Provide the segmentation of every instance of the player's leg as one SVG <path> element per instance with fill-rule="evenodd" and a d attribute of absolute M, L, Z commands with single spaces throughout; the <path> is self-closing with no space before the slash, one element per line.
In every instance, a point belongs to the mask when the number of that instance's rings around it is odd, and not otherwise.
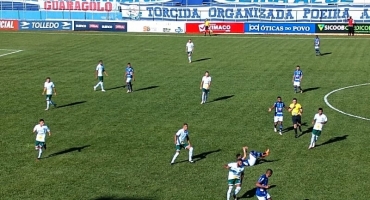
<path fill-rule="evenodd" d="M 292 116 L 293 127 L 294 129 L 295 134 L 295 138 L 298 138 L 297 125 L 298 127 L 297 122 L 297 116 Z"/>
<path fill-rule="evenodd" d="M 103 82 L 103 76 L 99 77 L 100 79 L 100 81 L 101 91 L 105 92 Z"/>
<path fill-rule="evenodd" d="M 297 81 L 296 83 L 295 81 L 293 87 L 294 85 L 294 92 L 297 93 L 298 91 Z"/>
<path fill-rule="evenodd" d="M 205 99 L 205 94 L 206 96 L 205 91 L 205 90 L 206 89 L 202 88 L 202 93 L 201 100 L 201 104 L 204 104 L 206 100 Z"/>
<path fill-rule="evenodd" d="M 241 190 L 241 186 L 240 181 L 242 180 L 238 179 L 237 182 L 233 197 L 235 198 L 233 199 L 238 199 L 237 196 L 237 195 L 240 191 Z"/>
<path fill-rule="evenodd" d="M 192 61 L 192 52 L 188 52 L 188 60 L 190 64 Z"/>
<path fill-rule="evenodd" d="M 98 76 L 98 83 L 94 86 L 94 90 L 96 90 L 101 84 L 101 78 L 102 77 Z"/>
<path fill-rule="evenodd" d="M 35 145 L 35 149 L 38 150 L 38 154 L 37 159 L 39 160 L 41 158 L 42 154 L 43 142 L 36 141 Z"/>
<path fill-rule="evenodd" d="M 318 138 L 319 133 L 320 135 L 320 131 L 316 130 L 313 130 L 312 132 L 311 141 L 309 147 L 309 149 L 314 148 L 317 140 Z"/>
<path fill-rule="evenodd" d="M 274 132 L 277 132 L 278 118 L 277 116 L 274 116 Z"/>
<path fill-rule="evenodd" d="M 191 145 L 185 144 L 186 145 L 185 148 L 186 149 L 190 150 L 189 151 L 189 162 L 191 163 L 195 162 L 192 160 L 193 152 L 193 147 Z"/>
<path fill-rule="evenodd" d="M 56 107 L 56 105 L 52 100 L 52 95 L 49 95 L 49 103 L 55 107 Z"/>
<path fill-rule="evenodd" d="M 282 135 L 283 125 L 283 117 L 280 117 L 279 122 L 279 134 Z"/>
<path fill-rule="evenodd" d="M 266 194 L 266 199 L 268 200 L 272 200 L 271 195 L 270 197 L 269 193 Z"/>
<path fill-rule="evenodd" d="M 299 129 L 300 132 L 302 132 L 302 130 L 301 125 L 302 127 L 301 122 L 301 115 L 298 115 L 297 118 L 297 125 Z"/>
<path fill-rule="evenodd" d="M 208 98 L 210 90 L 208 89 L 206 89 L 205 92 L 205 99 L 204 104 L 208 99 Z"/>
<path fill-rule="evenodd" d="M 176 145 L 176 152 L 172 159 L 171 164 L 171 165 L 174 164 L 174 163 L 176 159 L 180 153 L 181 147 L 181 145 Z"/>
<path fill-rule="evenodd" d="M 297 82 L 296 86 L 298 87 L 296 88 L 300 90 L 298 91 L 297 89 L 297 92 L 303 93 L 303 91 L 301 87 L 301 82 Z"/>
<path fill-rule="evenodd" d="M 44 110 L 48 110 L 50 105 L 50 95 L 46 95 L 46 109 Z"/>
<path fill-rule="evenodd" d="M 234 183 L 235 183 L 235 179 L 230 179 L 229 181 L 228 179 L 228 184 L 229 188 L 228 186 L 227 196 L 227 200 L 230 200 L 231 195 Z"/>
<path fill-rule="evenodd" d="M 128 91 L 127 89 L 127 93 L 131 92 L 132 91 L 131 84 L 131 78 L 127 78 L 126 80 L 126 84 Z"/>

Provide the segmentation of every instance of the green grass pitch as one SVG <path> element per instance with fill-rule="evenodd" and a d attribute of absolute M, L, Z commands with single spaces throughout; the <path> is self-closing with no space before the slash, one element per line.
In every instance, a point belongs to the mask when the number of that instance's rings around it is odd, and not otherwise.
<path fill-rule="evenodd" d="M 324 95 L 335 89 L 369 82 L 370 65 L 369 38 L 360 37 L 332 36 L 321 37 L 321 52 L 330 54 L 319 57 L 315 56 L 312 36 L 223 36 L 211 37 L 178 35 L 102 34 L 77 33 L 73 34 L 17 33 L 1 32 L 0 49 L 11 49 L 24 51 L 0 57 L 1 88 L 0 93 L 1 139 L 0 200 L 101 200 L 105 199 L 202 200 L 226 199 L 227 181 L 227 171 L 222 166 L 235 160 L 235 154 L 240 153 L 243 144 L 260 151 L 270 148 L 271 153 L 266 162 L 247 168 L 240 196 L 244 199 L 256 199 L 252 193 L 256 180 L 268 167 L 275 171 L 269 182 L 276 186 L 269 191 L 273 199 L 284 200 L 368 199 L 369 193 L 370 136 L 369 121 L 349 117 L 331 109 L 324 103 Z M 318 142 L 319 146 L 313 150 L 308 150 L 310 132 L 296 139 L 292 130 L 281 136 L 273 132 L 273 114 L 266 111 L 280 94 L 287 105 L 295 96 L 304 108 L 303 122 L 307 124 L 302 129 L 308 130 L 313 117 L 319 107 L 323 107 L 329 120 Z M 329 96 L 330 103 L 342 111 L 370 119 L 369 108 L 370 86 L 363 86 L 337 92 Z M 170 161 L 174 153 L 173 135 L 181 127 L 183 122 L 188 122 L 196 163 L 180 162 L 187 160 L 188 152 L 182 151 L 175 165 L 171 166 Z M 45 120 L 53 135 L 47 138 L 48 149 L 44 153 L 44 159 L 37 163 L 32 129 L 41 117 Z M 52 97 L 59 107 L 45 112 L 45 97 L 41 95 L 44 81 L 47 76 L 51 77 L 57 88 L 57 96 Z M 105 78 L 105 93 L 92 90 L 95 83 L 94 70 L 99 59 L 103 59 L 109 76 Z M 209 103 L 201 105 L 199 85 L 201 78 L 206 70 L 210 71 L 213 80 Z M 304 75 L 302 87 L 308 91 L 302 94 L 294 94 L 291 79 L 296 65 L 301 65 Z M 127 94 L 124 86 L 124 69 L 127 62 L 131 62 L 136 72 L 133 93 Z M 192 38 L 195 45 L 193 60 L 200 60 L 189 65 L 185 51 L 185 44 L 188 38 Z M 285 113 L 285 128 L 289 128 L 291 124 L 289 113 Z M 0 55 L 9 51 L 1 50 Z"/>

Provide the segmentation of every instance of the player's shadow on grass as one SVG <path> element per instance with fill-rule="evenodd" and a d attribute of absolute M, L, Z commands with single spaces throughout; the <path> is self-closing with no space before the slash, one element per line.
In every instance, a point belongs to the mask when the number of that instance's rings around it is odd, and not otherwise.
<path fill-rule="evenodd" d="M 319 89 L 321 87 L 310 87 L 312 88 L 303 89 L 303 93 L 315 90 Z"/>
<path fill-rule="evenodd" d="M 323 56 L 332 54 L 332 52 L 325 52 L 327 53 L 323 53 L 319 56 Z"/>
<path fill-rule="evenodd" d="M 280 160 L 281 159 L 269 160 L 266 159 L 262 158 L 264 159 L 259 159 L 256 161 L 256 165 L 259 165 L 265 163 L 275 162 Z"/>
<path fill-rule="evenodd" d="M 344 136 L 340 136 L 334 137 L 325 142 L 321 144 L 316 145 L 315 147 L 323 146 L 326 145 L 337 142 L 347 139 L 348 135 L 342 135 Z"/>
<path fill-rule="evenodd" d="M 290 127 L 283 129 L 282 133 L 284 133 L 294 130 L 294 128 L 295 127 L 291 126 Z M 307 126 L 307 123 L 305 122 L 300 125 L 302 126 Z"/>
<path fill-rule="evenodd" d="M 201 58 L 203 59 L 198 59 L 191 62 L 199 62 L 209 60 L 212 58 Z"/>
<path fill-rule="evenodd" d="M 301 133 L 298 137 L 300 137 L 308 133 L 311 133 L 313 129 L 313 127 L 309 127 L 309 128 Z"/>
<path fill-rule="evenodd" d="M 51 154 L 46 158 L 48 158 L 56 156 L 65 154 L 76 151 L 81 152 L 81 150 L 91 146 L 92 145 L 84 145 L 86 146 L 74 147 L 61 151 Z"/>
<path fill-rule="evenodd" d="M 118 86 L 111 88 L 105 89 L 106 91 L 118 89 L 127 87 L 125 86 L 127 85 L 121 85 L 123 86 Z"/>
<path fill-rule="evenodd" d="M 209 103 L 214 102 L 225 100 L 232 98 L 234 95 L 227 95 L 229 96 L 225 96 L 219 97 L 209 102 Z"/>
<path fill-rule="evenodd" d="M 79 102 L 75 102 L 71 103 L 58 106 L 56 107 L 59 108 L 68 107 L 81 104 L 88 102 L 86 101 L 77 101 Z"/>
<path fill-rule="evenodd" d="M 108 196 L 106 197 L 100 197 L 92 199 L 93 200 L 155 200 L 152 198 L 139 198 L 123 197 L 120 198 Z"/>
<path fill-rule="evenodd" d="M 256 192 L 256 188 L 252 188 L 254 189 L 251 189 L 246 192 L 240 197 L 238 197 L 242 199 L 245 198 L 252 198 L 254 197 Z M 270 188 L 271 189 L 277 186 L 275 185 L 271 185 Z"/>
<path fill-rule="evenodd" d="M 136 90 L 134 90 L 134 92 L 137 91 L 135 92 L 139 91 L 143 91 L 157 88 L 160 86 L 148 86 L 150 87 L 140 88 Z"/>
<path fill-rule="evenodd" d="M 214 150 L 201 153 L 193 156 L 193 161 L 196 162 L 200 161 L 206 158 L 209 154 L 216 153 L 221 151 L 221 149 L 216 149 L 218 150 Z M 188 160 L 184 160 L 177 163 L 188 162 Z"/>

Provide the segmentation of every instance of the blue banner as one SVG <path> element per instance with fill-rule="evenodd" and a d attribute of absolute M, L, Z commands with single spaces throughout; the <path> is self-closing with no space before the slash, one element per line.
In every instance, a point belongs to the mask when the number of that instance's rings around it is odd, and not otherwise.
<path fill-rule="evenodd" d="M 245 23 L 244 27 L 245 33 L 266 34 L 280 34 L 278 33 L 285 34 L 313 34 L 316 32 L 316 28 L 315 24 L 311 23 Z"/>
<path fill-rule="evenodd" d="M 58 30 L 72 30 L 72 21 L 32 21 L 28 20 L 26 21 L 19 21 L 19 30 L 41 30 L 45 31 Z"/>
<path fill-rule="evenodd" d="M 87 21 L 75 21 L 74 24 L 74 30 L 77 31 L 112 31 L 127 32 L 127 23 L 125 22 L 105 22 Z"/>

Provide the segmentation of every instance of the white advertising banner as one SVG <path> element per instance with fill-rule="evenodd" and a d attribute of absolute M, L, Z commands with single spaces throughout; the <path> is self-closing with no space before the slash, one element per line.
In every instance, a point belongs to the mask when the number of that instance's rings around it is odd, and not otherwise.
<path fill-rule="evenodd" d="M 165 33 L 185 33 L 185 23 L 187 22 L 181 22 L 151 21 L 128 21 L 127 24 L 128 29 L 127 32 L 146 32 Z"/>

